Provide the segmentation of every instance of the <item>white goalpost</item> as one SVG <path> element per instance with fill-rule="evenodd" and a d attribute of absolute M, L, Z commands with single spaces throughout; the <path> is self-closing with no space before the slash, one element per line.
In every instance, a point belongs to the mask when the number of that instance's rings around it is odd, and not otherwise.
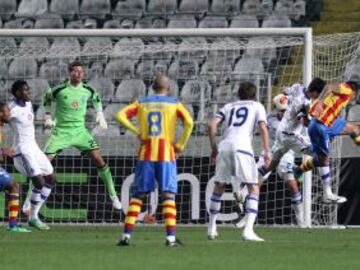
<path fill-rule="evenodd" d="M 48 135 L 42 128 L 44 114 L 41 101 L 44 92 L 67 78 L 66 64 L 77 59 L 85 64 L 88 83 L 98 90 L 104 102 L 104 112 L 109 123 L 109 129 L 103 132 L 95 126 L 91 106 L 87 117 L 88 127 L 99 142 L 100 148 L 112 171 L 117 191 L 126 210 L 132 181 L 138 143 L 135 137 L 120 127 L 113 119 L 114 113 L 133 100 L 152 93 L 151 84 L 156 72 L 166 72 L 172 81 L 172 93 L 185 103 L 195 120 L 195 128 L 188 146 L 178 162 L 179 193 L 177 197 L 178 219 L 179 224 L 204 224 L 208 221 L 207 202 L 213 183 L 214 166 L 210 163 L 206 124 L 217 109 L 234 98 L 234 90 L 241 81 L 252 80 L 258 87 L 258 98 L 270 111 L 272 95 L 297 82 L 308 85 L 313 76 L 320 75 L 329 81 L 343 79 L 344 75 L 336 77 L 321 68 L 323 56 L 329 53 L 326 39 L 313 41 L 312 28 L 199 29 L 128 29 L 24 30 L 0 29 L 0 73 L 1 99 L 8 99 L 11 95 L 6 91 L 15 79 L 24 79 L 29 81 L 36 112 L 36 138 L 42 147 Z M 63 223 L 112 223 L 124 220 L 123 216 L 113 210 L 102 181 L 97 178 L 96 169 L 86 157 L 82 157 L 78 151 L 71 149 L 60 154 L 54 163 L 59 181 L 41 213 L 46 222 Z M 274 174 L 262 189 L 258 223 L 266 225 L 290 225 L 294 223 L 294 215 L 291 211 L 289 195 L 282 180 Z M 305 211 L 305 222 L 308 227 L 320 225 L 336 225 L 336 208 L 322 206 L 318 199 L 322 195 L 321 183 L 309 172 L 301 185 Z M 230 222 L 239 218 L 232 193 L 237 187 L 229 187 L 223 198 L 223 205 L 219 221 Z M 148 212 L 161 220 L 157 207 L 157 192 L 149 196 L 140 219 Z M 334 160 L 334 188 L 338 188 L 339 178 L 339 142 L 332 149 Z M 21 183 L 23 200 L 26 194 L 28 181 L 17 174 L 8 162 L 7 167 Z M 0 197 L 0 221 L 6 219 L 4 198 Z M 255 138 L 255 151 L 259 155 L 260 141 Z M 7 130 L 7 144 L 11 139 L 10 130 Z"/>

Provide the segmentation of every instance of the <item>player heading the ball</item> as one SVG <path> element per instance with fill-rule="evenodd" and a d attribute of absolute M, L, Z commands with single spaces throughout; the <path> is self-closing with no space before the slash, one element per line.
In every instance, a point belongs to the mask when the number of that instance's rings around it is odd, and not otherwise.
<path fill-rule="evenodd" d="M 153 84 L 155 95 L 142 98 L 127 106 L 116 114 L 116 119 L 128 129 L 137 135 L 140 142 L 140 146 L 139 155 L 135 171 L 135 178 L 132 190 L 133 191 L 128 210 L 126 215 L 123 236 L 117 245 L 124 246 L 129 245 L 131 235 L 138 216 L 141 211 L 144 195 L 154 190 L 156 180 L 162 196 L 162 209 L 166 230 L 166 246 L 173 247 L 181 244 L 176 237 L 176 212 L 175 195 L 177 192 L 177 176 L 176 157 L 183 151 L 192 131 L 193 125 L 193 121 L 191 116 L 183 104 L 173 97 L 168 96 L 170 88 L 170 82 L 168 77 L 162 74 L 158 74 Z M 179 140 L 175 143 L 175 132 L 178 118 L 184 124 L 184 128 Z M 134 126 L 129 119 L 137 116 L 139 127 Z"/>

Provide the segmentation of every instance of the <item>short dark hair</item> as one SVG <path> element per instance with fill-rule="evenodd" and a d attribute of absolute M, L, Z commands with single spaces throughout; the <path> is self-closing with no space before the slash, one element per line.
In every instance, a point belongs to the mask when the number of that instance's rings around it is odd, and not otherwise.
<path fill-rule="evenodd" d="M 16 96 L 16 92 L 20 90 L 21 90 L 24 85 L 27 85 L 27 82 L 24 80 L 17 80 L 12 84 L 11 91 L 12 95 Z"/>
<path fill-rule="evenodd" d="M 79 66 L 83 67 L 84 66 L 83 63 L 77 60 L 72 62 L 68 65 L 68 71 L 70 72 L 72 71 L 74 67 Z"/>
<path fill-rule="evenodd" d="M 0 111 L 1 111 L 8 105 L 4 102 L 1 102 L 0 100 Z"/>
<path fill-rule="evenodd" d="M 245 82 L 240 83 L 238 91 L 238 96 L 240 99 L 241 100 L 255 100 L 256 98 L 256 93 L 257 89 L 255 84 L 249 81 L 245 81 Z"/>
<path fill-rule="evenodd" d="M 346 81 L 346 84 L 350 85 L 350 87 L 351 87 L 353 91 L 357 93 L 359 89 L 359 83 L 355 81 Z"/>
<path fill-rule="evenodd" d="M 310 83 L 307 88 L 308 91 L 311 92 L 315 92 L 319 94 L 321 93 L 326 84 L 326 81 L 318 77 L 315 77 Z"/>

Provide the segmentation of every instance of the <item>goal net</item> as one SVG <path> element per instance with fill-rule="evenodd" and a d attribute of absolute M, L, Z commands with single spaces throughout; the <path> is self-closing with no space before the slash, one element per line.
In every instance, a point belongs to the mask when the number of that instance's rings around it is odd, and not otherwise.
<path fill-rule="evenodd" d="M 220 31 L 213 29 L 178 30 L 118 31 L 94 31 L 90 34 L 79 30 L 55 32 L 38 31 L 31 34 L 0 32 L 0 54 L 1 100 L 9 99 L 8 90 L 15 79 L 25 79 L 29 83 L 36 116 L 36 137 L 39 144 L 43 146 L 49 133 L 43 129 L 44 111 L 41 101 L 46 90 L 57 85 L 67 78 L 67 65 L 76 58 L 86 65 L 86 79 L 101 95 L 109 128 L 103 131 L 94 124 L 94 114 L 90 104 L 86 120 L 88 127 L 99 142 L 102 154 L 110 166 L 118 193 L 126 211 L 128 204 L 138 146 L 137 138 L 114 122 L 114 115 L 117 111 L 138 98 L 153 93 L 151 87 L 154 75 L 159 72 L 167 73 L 171 80 L 171 94 L 181 99 L 194 117 L 195 127 L 188 145 L 178 161 L 178 171 L 179 191 L 176 199 L 178 211 L 178 222 L 182 224 L 205 224 L 208 220 L 208 203 L 213 187 L 214 166 L 209 161 L 210 150 L 207 135 L 207 122 L 220 107 L 236 98 L 236 89 L 240 82 L 247 80 L 253 81 L 258 87 L 257 97 L 270 113 L 272 96 L 294 83 L 308 83 L 311 76 L 311 64 L 305 48 L 311 49 L 311 39 L 306 44 L 305 33 L 311 37 L 308 29 L 227 29 Z M 115 223 L 124 219 L 124 215 L 113 210 L 103 182 L 98 178 L 95 166 L 75 149 L 67 149 L 60 154 L 53 163 L 58 181 L 54 190 L 40 213 L 46 222 L 61 223 Z M 319 37 L 314 40 L 313 54 L 314 58 L 313 75 L 322 77 L 330 81 L 342 80 L 352 71 L 347 67 L 356 50 L 353 36 L 348 35 L 345 42 L 339 37 Z M 295 223 L 294 214 L 291 210 L 290 197 L 283 180 L 274 173 L 261 189 L 258 223 L 267 225 L 271 224 L 288 225 Z M 313 225 L 336 225 L 336 208 L 323 205 L 320 199 L 322 195 L 321 183 L 316 174 L 302 188 L 306 202 L 306 212 Z M 240 217 L 232 193 L 239 187 L 230 185 L 222 198 L 223 204 L 219 221 L 231 223 Z M 148 195 L 140 219 L 141 223 L 147 213 L 155 216 L 156 222 L 162 222 L 158 201 L 158 192 Z M 339 179 L 340 142 L 336 139 L 331 148 L 334 189 L 338 189 Z M 30 180 L 18 175 L 9 159 L 5 166 L 21 184 L 21 196 L 24 201 Z M 7 216 L 4 195 L 0 194 L 0 220 L 5 220 Z M 260 140 L 256 135 L 254 146 L 257 155 L 260 151 Z M 11 144 L 11 131 L 6 129 L 5 144 Z M 301 161 L 301 155 L 296 160 Z"/>

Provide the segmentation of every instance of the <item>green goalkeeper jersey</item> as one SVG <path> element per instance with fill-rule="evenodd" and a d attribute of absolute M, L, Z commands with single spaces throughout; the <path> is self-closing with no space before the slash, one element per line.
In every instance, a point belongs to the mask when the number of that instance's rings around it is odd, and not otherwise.
<path fill-rule="evenodd" d="M 77 87 L 71 85 L 69 81 L 65 81 L 64 83 L 53 88 L 48 90 L 45 95 L 43 104 L 45 109 L 45 113 L 51 113 L 51 107 L 54 102 L 55 104 L 55 119 L 57 127 L 76 127 L 85 125 L 85 117 L 87 110 L 88 103 L 92 103 L 93 106 L 96 112 L 102 111 L 102 103 L 100 98 L 96 90 L 85 83 L 80 83 Z"/>

